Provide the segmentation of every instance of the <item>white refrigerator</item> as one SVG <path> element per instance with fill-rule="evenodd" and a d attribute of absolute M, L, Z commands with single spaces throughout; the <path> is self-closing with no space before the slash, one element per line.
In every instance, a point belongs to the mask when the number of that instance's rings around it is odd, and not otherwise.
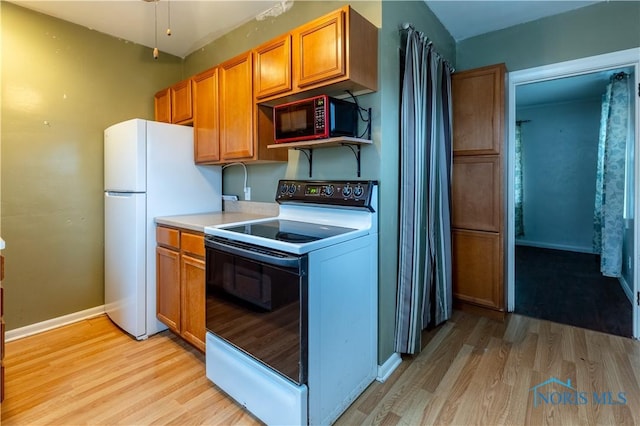
<path fill-rule="evenodd" d="M 105 279 L 105 310 L 112 321 L 129 334 L 140 340 L 168 328 L 156 319 L 156 239 L 154 218 L 160 216 L 221 211 L 221 168 L 217 166 L 196 166 L 194 162 L 193 129 L 189 127 L 136 119 L 109 126 L 104 132 Z"/>

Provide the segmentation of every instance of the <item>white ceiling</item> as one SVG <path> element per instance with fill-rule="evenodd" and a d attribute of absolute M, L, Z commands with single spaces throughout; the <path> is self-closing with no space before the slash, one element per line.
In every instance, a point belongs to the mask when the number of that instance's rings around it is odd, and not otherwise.
<path fill-rule="evenodd" d="M 455 40 L 459 41 L 482 34 L 569 11 L 590 5 L 603 0 L 589 1 L 568 0 L 570 1 L 559 0 L 531 1 L 533 0 L 491 1 L 477 0 L 473 1 L 465 0 L 424 0 L 430 8 L 447 29 Z"/>
<path fill-rule="evenodd" d="M 156 5 L 158 24 L 157 46 L 161 52 L 166 52 L 180 57 L 184 57 L 226 33 L 266 12 L 277 14 L 291 6 L 292 0 L 281 1 L 275 0 L 239 0 L 233 1 L 211 0 L 200 1 L 182 0 L 159 0 L 159 2 L 138 0 L 83 0 L 79 1 L 55 0 L 32 1 L 28 0 L 9 0 L 14 3 L 27 8 L 107 34 L 152 48 L 156 47 L 154 26 Z M 165 35 L 170 17 L 172 36 Z"/>
<path fill-rule="evenodd" d="M 154 25 L 156 8 L 158 25 L 157 46 L 160 50 L 180 57 L 184 57 L 233 29 L 253 19 L 259 19 L 284 13 L 292 7 L 294 1 L 323 1 L 319 0 L 194 0 L 77 0 L 9 0 L 18 5 L 104 33 L 152 48 L 156 46 Z M 483 0 L 424 0 L 456 41 L 590 5 L 602 1 L 552 0 L 540 1 L 518 0 L 487 1 Z M 523 106 L 545 103 L 555 100 L 571 100 L 580 97 L 594 96 L 608 77 L 603 74 L 518 87 L 518 104 Z M 169 38 L 165 33 L 169 23 L 169 15 L 172 34 Z"/>
<path fill-rule="evenodd" d="M 154 25 L 156 5 L 158 20 L 158 37 L 157 46 L 161 51 L 184 57 L 233 29 L 253 19 L 264 12 L 276 15 L 290 8 L 294 0 L 161 0 L 157 2 L 138 0 L 83 0 L 79 1 L 57 0 L 9 0 L 18 5 L 152 48 L 156 46 Z M 571 10 L 595 3 L 597 1 L 528 1 L 524 0 L 492 1 L 424 0 L 457 41 L 470 37 Z M 170 11 L 172 36 L 165 35 Z"/>

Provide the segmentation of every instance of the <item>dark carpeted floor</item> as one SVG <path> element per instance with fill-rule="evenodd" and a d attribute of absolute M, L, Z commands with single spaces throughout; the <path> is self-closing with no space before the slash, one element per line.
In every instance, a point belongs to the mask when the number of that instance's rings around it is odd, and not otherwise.
<path fill-rule="evenodd" d="M 617 278 L 604 277 L 599 271 L 599 259 L 597 255 L 523 246 L 516 246 L 515 270 L 516 284 L 516 301 L 515 312 L 524 315 L 622 336 L 630 337 L 632 333 L 632 305 L 622 289 Z"/>

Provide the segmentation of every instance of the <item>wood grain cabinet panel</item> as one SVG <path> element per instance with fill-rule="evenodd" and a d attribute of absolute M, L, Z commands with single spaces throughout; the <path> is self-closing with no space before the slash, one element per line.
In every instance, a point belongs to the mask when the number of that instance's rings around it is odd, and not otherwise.
<path fill-rule="evenodd" d="M 216 162 L 220 160 L 220 136 L 218 89 L 219 80 L 218 73 L 218 68 L 214 67 L 199 74 L 193 77 L 193 88 L 194 118 L 193 122 L 194 130 L 194 154 L 196 163 L 203 163 Z"/>
<path fill-rule="evenodd" d="M 291 34 L 285 34 L 285 35 L 262 45 L 254 50 L 254 83 L 255 97 L 259 99 L 289 91 L 292 89 L 292 79 L 291 70 L 292 64 L 291 55 L 292 51 L 291 44 Z"/>
<path fill-rule="evenodd" d="M 454 230 L 452 234 L 454 266 L 453 271 L 453 296 L 460 300 L 487 307 L 502 310 L 504 305 L 503 278 L 503 247 L 501 235 L 496 233 L 460 230 Z"/>
<path fill-rule="evenodd" d="M 473 157 L 459 156 L 454 158 L 452 179 L 457 183 L 452 188 L 452 227 L 458 228 L 499 232 L 502 224 L 502 199 L 501 182 L 502 178 L 500 156 L 483 156 Z"/>
<path fill-rule="evenodd" d="M 193 118 L 192 84 L 192 79 L 186 79 L 176 84 L 171 87 L 171 111 L 172 123 L 179 124 L 191 123 Z"/>
<path fill-rule="evenodd" d="M 154 101 L 155 121 L 169 123 L 171 123 L 171 93 L 169 87 L 156 93 L 154 97 Z"/>
<path fill-rule="evenodd" d="M 503 241 L 505 234 L 503 217 L 504 213 L 503 171 L 504 157 L 504 94 L 505 68 L 504 64 L 454 73 L 452 77 L 453 137 L 452 203 L 453 267 L 453 279 L 454 297 L 459 308 L 467 309 L 496 318 L 503 318 L 505 310 L 504 297 L 504 255 Z"/>
<path fill-rule="evenodd" d="M 205 261 L 188 255 L 181 256 L 181 307 L 182 311 L 181 336 L 203 352 L 205 351 L 205 334 L 206 330 L 205 317 L 205 305 L 206 301 L 205 290 Z"/>
<path fill-rule="evenodd" d="M 175 332 L 180 334 L 180 253 L 176 251 L 157 246 L 156 249 L 156 264 L 157 304 L 156 308 L 157 312 L 157 318 Z"/>
<path fill-rule="evenodd" d="M 298 86 L 303 87 L 341 76 L 345 74 L 345 40 L 344 36 L 345 20 L 344 10 L 340 10 L 309 23 L 296 30 L 297 41 L 298 67 Z"/>
<path fill-rule="evenodd" d="M 254 129 L 254 108 L 252 86 L 252 70 L 251 51 L 223 63 L 219 66 L 220 78 L 219 98 L 220 104 L 220 130 L 221 156 L 222 160 L 237 160 L 253 157 L 254 153 L 253 133 Z"/>
<path fill-rule="evenodd" d="M 505 69 L 503 64 L 455 73 L 452 77 L 452 97 L 458 101 L 453 103 L 453 154 L 462 155 L 500 154 L 502 150 L 503 135 L 505 131 L 504 126 L 504 83 Z"/>
<path fill-rule="evenodd" d="M 312 21 L 292 31 L 294 75 L 294 92 L 313 89 L 322 89 L 323 93 L 343 94 L 346 89 L 356 92 L 377 90 L 378 84 L 377 66 L 378 58 L 378 29 L 349 6 L 344 7 Z"/>

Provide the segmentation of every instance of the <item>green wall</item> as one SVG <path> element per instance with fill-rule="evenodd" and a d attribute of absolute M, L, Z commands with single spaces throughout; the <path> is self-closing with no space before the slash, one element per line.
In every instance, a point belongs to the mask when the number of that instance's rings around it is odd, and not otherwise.
<path fill-rule="evenodd" d="M 504 62 L 509 72 L 632 48 L 640 46 L 640 1 L 608 1 L 598 3 L 590 6 L 471 38 L 457 43 L 457 65 L 460 70 L 469 69 Z"/>
<path fill-rule="evenodd" d="M 153 95 L 157 90 L 182 79 L 182 60 L 163 53 L 158 61 L 153 61 L 150 49 L 22 8 L 11 3 L 1 2 L 2 67 L 1 72 L 1 221 L 2 237 L 6 241 L 5 316 L 8 330 L 102 305 L 104 301 L 103 267 L 103 130 L 111 124 L 134 117 L 153 118 Z"/>

